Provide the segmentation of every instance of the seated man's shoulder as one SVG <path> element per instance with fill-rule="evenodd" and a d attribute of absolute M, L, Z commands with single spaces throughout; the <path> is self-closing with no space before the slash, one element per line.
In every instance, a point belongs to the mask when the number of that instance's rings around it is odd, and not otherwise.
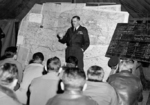
<path fill-rule="evenodd" d="M 135 82 L 138 86 L 139 84 L 142 85 L 141 82 L 140 78 L 139 78 L 134 75 L 133 75 L 130 81 L 133 80 L 131 81 L 135 81 Z"/>
<path fill-rule="evenodd" d="M 37 63 L 33 64 L 30 64 L 25 67 L 25 71 L 28 70 L 30 71 L 35 70 L 42 70 L 43 72 L 43 67 L 45 67 L 41 64 L 35 64 Z"/>
<path fill-rule="evenodd" d="M 113 74 L 114 75 L 110 75 L 108 78 L 107 82 L 109 83 L 110 81 L 114 81 L 115 79 L 119 77 L 119 75 L 117 74 Z"/>
<path fill-rule="evenodd" d="M 62 94 L 58 94 L 48 100 L 46 105 L 54 105 L 54 103 L 62 100 L 61 98 L 60 98 Z"/>
<path fill-rule="evenodd" d="M 140 78 L 132 74 L 131 73 L 131 77 L 138 81 L 140 81 Z"/>
<path fill-rule="evenodd" d="M 109 83 L 105 82 L 101 85 L 103 85 L 104 88 L 105 86 L 106 91 L 108 89 L 109 90 L 113 90 L 114 89 Z"/>
<path fill-rule="evenodd" d="M 67 98 L 62 94 L 58 95 L 57 95 L 50 99 L 48 101 L 46 105 L 56 105 L 53 103 L 58 103 L 56 104 L 61 103 L 65 103 L 72 102 L 69 104 L 75 105 L 75 103 L 78 103 L 78 105 L 98 105 L 96 101 L 94 101 L 91 97 L 87 96 L 83 96 L 79 98 L 71 99 L 72 98 Z"/>
<path fill-rule="evenodd" d="M 85 100 L 87 104 L 88 105 L 98 105 L 98 104 L 95 100 L 91 99 L 93 98 L 89 96 L 85 96 L 86 100 Z"/>
<path fill-rule="evenodd" d="M 101 84 L 100 82 L 99 88 L 102 90 L 99 92 L 100 94 L 105 93 L 105 96 L 106 94 L 112 96 L 113 95 L 115 94 L 113 94 L 115 90 L 110 84 L 106 82 L 102 82 Z"/>
<path fill-rule="evenodd" d="M 42 79 L 42 75 L 41 77 L 34 78 L 31 82 L 31 85 L 34 85 L 39 84 Z"/>

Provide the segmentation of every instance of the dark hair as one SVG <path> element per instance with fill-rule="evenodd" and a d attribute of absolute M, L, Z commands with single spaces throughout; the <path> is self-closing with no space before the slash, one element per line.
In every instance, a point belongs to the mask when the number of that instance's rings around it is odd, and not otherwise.
<path fill-rule="evenodd" d="M 13 46 L 9 47 L 5 50 L 5 53 L 9 52 L 16 53 L 17 53 L 17 47 Z"/>
<path fill-rule="evenodd" d="M 104 76 L 104 72 L 102 67 L 95 65 L 93 66 L 91 66 L 88 70 L 87 72 L 88 80 L 93 81 L 99 81 L 99 78 L 96 77 L 103 76 Z M 97 78 L 97 79 L 96 80 L 96 78 Z M 100 81 L 101 81 L 101 80 L 100 79 Z"/>
<path fill-rule="evenodd" d="M 56 57 L 53 57 L 47 60 L 47 70 L 53 70 L 55 69 L 51 67 L 50 64 L 53 60 L 54 62 L 54 64 L 57 65 L 60 63 L 60 59 L 59 58 L 55 56 Z"/>
<path fill-rule="evenodd" d="M 145 62 L 141 62 L 143 68 L 144 67 L 149 67 L 150 63 Z"/>
<path fill-rule="evenodd" d="M 17 47 L 13 46 L 12 47 L 8 47 L 5 51 L 4 55 L 0 58 L 0 60 L 3 60 L 7 58 L 13 58 L 14 56 L 15 54 L 16 56 L 17 51 Z"/>
<path fill-rule="evenodd" d="M 39 60 L 44 61 L 44 55 L 40 52 L 38 52 L 34 54 L 32 58 L 34 60 L 38 60 L 41 59 Z"/>
<path fill-rule="evenodd" d="M 76 67 L 78 64 L 78 59 L 74 56 L 69 56 L 66 61 L 66 63 L 70 63 L 75 65 Z"/>
<path fill-rule="evenodd" d="M 17 78 L 18 72 L 17 66 L 14 64 L 9 63 L 5 63 L 2 67 L 1 65 L 0 72 L 0 81 L 1 85 L 8 85 L 13 82 L 14 79 Z M 9 74 L 10 75 L 5 75 L 5 73 Z"/>
<path fill-rule="evenodd" d="M 86 76 L 84 71 L 78 68 L 70 68 L 68 67 L 67 69 L 66 67 L 62 77 L 62 80 L 66 88 L 70 88 L 68 87 L 73 88 L 83 88 L 84 85 L 86 80 Z"/>
<path fill-rule="evenodd" d="M 80 17 L 78 16 L 73 16 L 72 19 L 77 18 L 75 19 L 80 20 Z"/>

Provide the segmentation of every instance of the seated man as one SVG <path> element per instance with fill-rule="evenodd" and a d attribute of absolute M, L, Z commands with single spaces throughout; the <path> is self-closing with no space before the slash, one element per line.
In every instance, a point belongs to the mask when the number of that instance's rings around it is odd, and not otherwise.
<path fill-rule="evenodd" d="M 26 104 L 27 98 L 26 93 L 30 84 L 31 84 L 31 81 L 35 78 L 42 76 L 42 74 L 44 67 L 42 64 L 42 63 L 44 59 L 44 55 L 40 52 L 38 52 L 34 54 L 32 59 L 32 63 L 28 65 L 25 69 L 23 77 L 23 81 L 22 82 L 20 85 L 20 89 L 16 91 L 16 93 L 20 101 L 24 104 Z"/>
<path fill-rule="evenodd" d="M 78 59 L 74 56 L 69 56 L 66 61 L 67 64 L 65 65 L 68 67 L 77 67 L 78 65 Z"/>
<path fill-rule="evenodd" d="M 135 61 L 127 59 L 129 60 L 123 60 L 120 62 L 119 69 L 119 73 L 115 74 L 110 76 L 108 80 L 108 83 L 114 87 L 119 97 L 119 105 L 138 105 L 138 102 L 142 101 L 142 85 L 140 79 L 132 74 L 132 70 L 134 66 L 134 62 Z"/>
<path fill-rule="evenodd" d="M 104 75 L 104 71 L 101 67 L 94 65 L 96 66 L 92 66 L 88 69 L 87 74 L 88 81 L 87 84 L 88 85 L 87 88 L 84 93 L 86 95 L 92 97 L 92 99 L 93 99 L 100 105 L 118 105 L 118 101 L 117 97 L 116 92 L 112 86 L 105 82 L 102 82 Z"/>
<path fill-rule="evenodd" d="M 78 59 L 74 56 L 69 56 L 66 61 L 66 66 L 63 68 L 68 67 L 77 67 L 78 65 Z M 60 77 L 61 78 L 63 74 L 63 72 L 64 72 L 62 68 L 61 67 L 58 73 L 58 74 Z"/>
<path fill-rule="evenodd" d="M 59 80 L 60 80 L 58 76 L 58 71 L 60 67 L 61 67 L 59 58 L 55 57 L 48 59 L 47 64 L 47 72 L 48 72 L 47 74 L 37 78 L 32 81 L 30 88 L 30 93 L 31 91 L 30 98 L 30 105 L 45 105 L 49 98 L 51 98 L 57 94 Z"/>
<path fill-rule="evenodd" d="M 85 88 L 86 76 L 83 70 L 81 70 L 77 68 L 66 68 L 65 72 L 63 74 L 62 81 L 63 81 L 61 85 L 63 89 L 63 83 L 64 85 L 64 92 L 63 94 L 59 94 L 50 99 L 49 100 L 46 105 L 97 105 L 97 103 L 89 97 L 83 95 L 82 90 L 86 89 Z"/>
<path fill-rule="evenodd" d="M 18 100 L 13 90 L 18 80 L 17 78 L 18 72 L 18 70 L 15 64 L 13 64 L 7 63 L 2 66 L 0 66 L 0 105 L 21 105 L 21 104 Z"/>
<path fill-rule="evenodd" d="M 18 76 L 17 77 L 19 85 L 22 81 L 23 75 L 23 69 L 22 64 L 17 61 L 17 47 L 9 47 L 5 50 L 5 54 L 1 57 L 0 64 L 0 66 L 6 63 L 16 64 L 15 65 L 17 66 L 18 72 Z"/>

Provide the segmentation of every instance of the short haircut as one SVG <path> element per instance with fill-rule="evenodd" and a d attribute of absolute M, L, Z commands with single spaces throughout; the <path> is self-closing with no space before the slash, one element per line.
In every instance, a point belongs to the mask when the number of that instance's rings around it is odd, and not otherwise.
<path fill-rule="evenodd" d="M 73 16 L 72 19 L 77 18 L 75 19 L 80 20 L 80 17 L 76 15 L 77 16 Z"/>
<path fill-rule="evenodd" d="M 36 54 L 35 52 L 32 58 L 34 60 L 38 60 L 41 59 L 39 60 L 44 61 L 44 56 L 41 52 L 37 52 Z"/>
<path fill-rule="evenodd" d="M 16 79 L 18 74 L 18 70 L 16 65 L 14 64 L 9 63 L 5 63 L 4 65 L 0 67 L 0 84 L 3 85 L 8 85 L 12 83 L 14 79 Z"/>
<path fill-rule="evenodd" d="M 81 89 L 81 91 L 86 81 L 86 76 L 84 71 L 78 68 L 68 68 L 70 67 L 66 68 L 63 74 L 62 79 L 62 80 L 64 84 L 66 89 L 68 88 L 72 88 Z"/>
<path fill-rule="evenodd" d="M 74 56 L 69 56 L 66 61 L 66 63 L 70 63 L 75 65 L 76 67 L 78 64 L 78 59 Z"/>
<path fill-rule="evenodd" d="M 115 56 L 113 56 L 109 59 L 108 64 L 108 66 L 111 68 L 117 66 L 119 62 L 119 57 Z"/>
<path fill-rule="evenodd" d="M 104 76 L 104 71 L 102 67 L 95 65 L 93 66 L 92 66 L 88 69 L 87 74 L 88 80 L 90 81 L 94 81 L 99 82 L 97 81 L 102 81 L 102 80 Z M 101 77 L 101 78 L 100 79 L 100 77 Z"/>
<path fill-rule="evenodd" d="M 6 58 L 10 58 L 14 57 L 15 54 L 16 56 L 17 51 L 17 47 L 13 46 L 12 47 L 8 47 L 5 51 L 4 55 Z"/>
<path fill-rule="evenodd" d="M 55 56 L 56 57 L 53 57 L 47 60 L 47 70 L 54 70 L 54 68 L 49 65 L 53 62 L 53 65 L 61 66 L 61 63 L 59 58 Z M 57 72 L 57 71 L 56 70 L 56 72 Z"/>

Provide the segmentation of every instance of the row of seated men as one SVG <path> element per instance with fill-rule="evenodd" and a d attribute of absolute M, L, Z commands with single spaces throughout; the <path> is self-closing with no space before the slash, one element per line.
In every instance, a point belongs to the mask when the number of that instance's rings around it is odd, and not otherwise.
<path fill-rule="evenodd" d="M 119 64 L 119 73 L 113 74 L 110 76 L 107 82 L 103 82 L 103 79 L 105 72 L 101 66 L 95 65 L 91 66 L 87 71 L 87 75 L 83 70 L 80 70 L 77 66 L 78 62 L 77 58 L 72 56 L 68 57 L 66 66 L 61 66 L 61 60 L 57 57 L 53 57 L 47 60 L 46 68 L 43 65 L 44 57 L 42 53 L 40 52 L 35 53 L 30 63 L 23 69 L 21 65 L 16 59 L 17 47 L 11 47 L 5 50 L 5 55 L 1 57 L 0 66 L 0 105 L 138 105 L 138 102 L 142 101 L 142 85 L 140 79 L 132 74 L 132 70 L 134 62 L 133 60 L 122 60 Z"/>

